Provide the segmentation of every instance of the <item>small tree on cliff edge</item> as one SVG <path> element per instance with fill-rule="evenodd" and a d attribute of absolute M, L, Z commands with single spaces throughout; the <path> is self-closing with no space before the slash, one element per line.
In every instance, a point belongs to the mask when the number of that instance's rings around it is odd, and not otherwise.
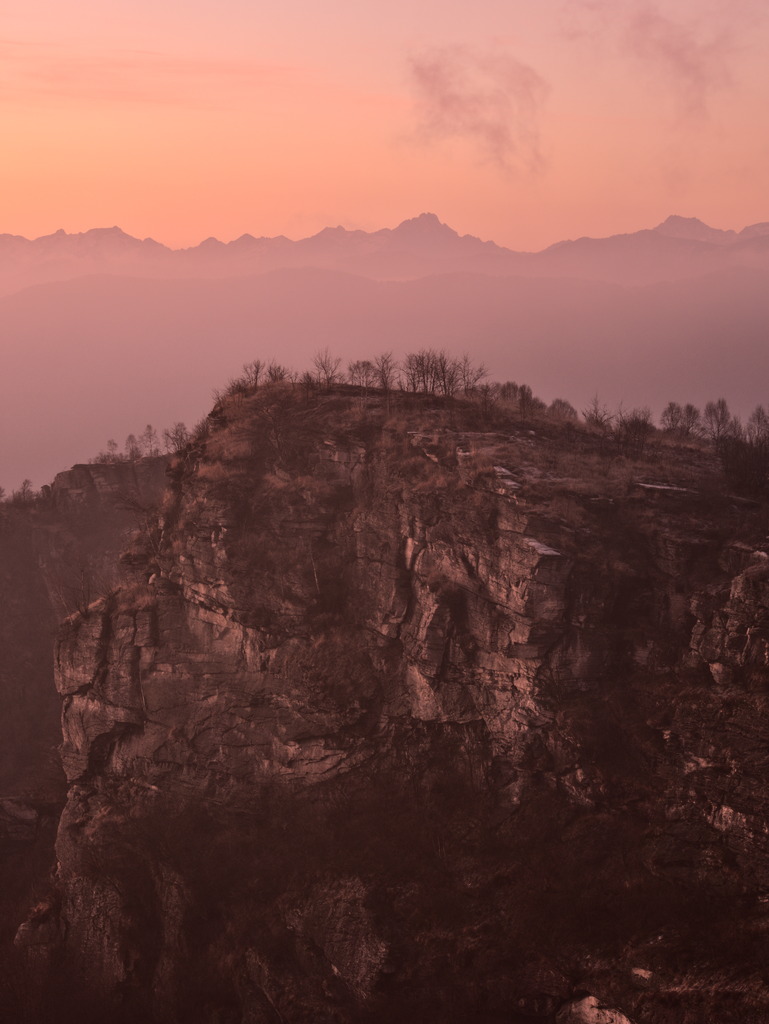
<path fill-rule="evenodd" d="M 11 501 L 15 504 L 29 504 L 35 499 L 36 495 L 31 480 L 26 479 L 21 482 L 20 487 L 12 492 Z"/>
<path fill-rule="evenodd" d="M 339 381 L 340 378 L 339 369 L 342 359 L 332 356 L 328 348 L 324 350 L 317 352 L 313 358 L 313 363 L 319 383 L 328 388 Z"/>
<path fill-rule="evenodd" d="M 141 436 L 140 441 L 143 453 L 147 456 L 153 457 L 160 454 L 158 435 L 156 429 L 150 424 L 147 425 Z"/>
<path fill-rule="evenodd" d="M 395 386 L 397 378 L 397 364 L 392 352 L 386 352 L 374 358 L 374 365 L 376 376 L 376 385 L 386 393 L 392 390 Z"/>
<path fill-rule="evenodd" d="M 166 453 L 175 454 L 181 453 L 191 439 L 190 433 L 183 422 L 179 421 L 170 428 L 163 429 L 163 436 Z"/>
<path fill-rule="evenodd" d="M 126 439 L 124 449 L 126 458 L 133 461 L 139 459 L 141 456 L 141 447 L 135 435 L 131 432 Z"/>

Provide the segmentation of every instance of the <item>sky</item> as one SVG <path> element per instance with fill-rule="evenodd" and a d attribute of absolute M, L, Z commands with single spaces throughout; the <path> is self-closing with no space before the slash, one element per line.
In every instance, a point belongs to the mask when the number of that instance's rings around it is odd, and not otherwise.
<path fill-rule="evenodd" d="M 0 169 L 0 231 L 34 237 L 61 229 L 72 232 L 113 225 L 177 248 L 214 236 L 226 241 L 245 233 L 303 238 L 329 225 L 378 230 L 429 209 L 456 229 L 518 249 L 539 249 L 561 239 L 650 228 L 672 213 L 735 229 L 769 218 L 765 184 L 769 177 L 769 6 L 762 0 L 475 0 L 472 4 L 446 0 L 281 0 L 281 4 L 244 0 L 78 0 L 29 0 L 23 5 L 2 0 L 0 26 L 0 125 L 5 147 Z"/>

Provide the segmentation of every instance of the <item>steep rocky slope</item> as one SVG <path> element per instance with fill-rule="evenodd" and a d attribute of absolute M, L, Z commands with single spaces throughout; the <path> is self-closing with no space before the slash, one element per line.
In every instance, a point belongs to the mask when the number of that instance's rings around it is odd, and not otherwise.
<path fill-rule="evenodd" d="M 0 776 L 0 991 L 4 1016 L 14 1016 L 8 1006 L 20 974 L 12 948 L 14 934 L 34 895 L 43 891 L 53 866 L 56 825 L 65 799 L 65 781 L 60 762 L 61 710 L 54 681 L 54 640 L 60 619 L 117 583 L 116 562 L 141 509 L 156 508 L 165 487 L 166 458 L 143 460 L 132 465 L 80 466 L 59 475 L 38 500 L 0 505 Z"/>
<path fill-rule="evenodd" d="M 484 419 L 479 409 L 413 398 L 392 413 L 382 397 L 336 392 L 315 399 L 281 386 L 229 401 L 213 410 L 209 429 L 175 465 L 161 518 L 138 533 L 123 558 L 127 583 L 65 620 L 56 651 L 56 681 L 63 700 L 63 761 L 70 788 L 57 837 L 57 884 L 17 934 L 37 996 L 36 1019 L 178 1022 L 514 1022 L 518 1021 L 758 1024 L 769 1016 L 765 969 L 769 861 L 766 787 L 769 578 L 765 510 L 720 494 L 704 454 L 660 449 L 648 463 L 612 459 L 585 433 Z"/>
<path fill-rule="evenodd" d="M 117 582 L 116 563 L 129 531 L 135 526 L 137 515 L 157 507 L 165 488 L 165 457 L 115 465 L 83 465 L 59 474 L 38 500 L 0 505 L 0 598 L 3 610 L 0 629 L 0 793 L 27 786 L 43 745 L 56 745 L 60 739 L 59 708 L 53 683 L 53 641 L 60 618 L 92 600 Z"/>

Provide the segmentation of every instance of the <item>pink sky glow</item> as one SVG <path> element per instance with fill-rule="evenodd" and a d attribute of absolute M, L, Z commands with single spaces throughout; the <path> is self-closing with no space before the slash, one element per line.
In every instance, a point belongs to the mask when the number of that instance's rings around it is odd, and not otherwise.
<path fill-rule="evenodd" d="M 481 0 L 470 6 L 396 0 L 370 2 L 289 0 L 277 5 L 225 0 L 215 6 L 196 0 L 128 0 L 64 2 L 31 0 L 4 14 L 0 54 L 0 121 L 6 145 L 0 172 L 0 231 L 35 237 L 62 228 L 70 232 L 117 224 L 134 236 L 150 236 L 177 248 L 213 235 L 227 241 L 241 234 L 307 236 L 330 224 L 374 230 L 430 209 L 458 230 L 519 249 L 537 249 L 566 237 L 610 234 L 655 225 L 670 213 L 699 217 L 715 226 L 736 228 L 768 218 L 769 128 L 765 113 L 769 96 L 769 10 L 763 2 L 704 0 Z"/>

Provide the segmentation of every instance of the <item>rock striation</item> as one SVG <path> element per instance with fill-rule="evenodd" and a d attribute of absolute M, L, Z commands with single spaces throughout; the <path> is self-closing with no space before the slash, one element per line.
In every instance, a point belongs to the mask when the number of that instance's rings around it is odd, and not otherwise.
<path fill-rule="evenodd" d="M 18 932 L 41 991 L 64 991 L 73 1016 L 156 1022 L 426 1022 L 759 1023 L 769 1014 L 765 969 L 769 875 L 767 665 L 769 654 L 769 568 L 763 512 L 697 486 L 636 486 L 613 478 L 584 438 L 477 422 L 479 410 L 415 399 L 394 414 L 385 398 L 333 391 L 316 398 L 281 385 L 219 403 L 195 442 L 174 465 L 160 516 L 144 523 L 123 555 L 124 582 L 62 623 L 55 655 L 56 683 L 63 702 L 62 760 L 70 788 L 58 831 L 55 897 Z"/>

